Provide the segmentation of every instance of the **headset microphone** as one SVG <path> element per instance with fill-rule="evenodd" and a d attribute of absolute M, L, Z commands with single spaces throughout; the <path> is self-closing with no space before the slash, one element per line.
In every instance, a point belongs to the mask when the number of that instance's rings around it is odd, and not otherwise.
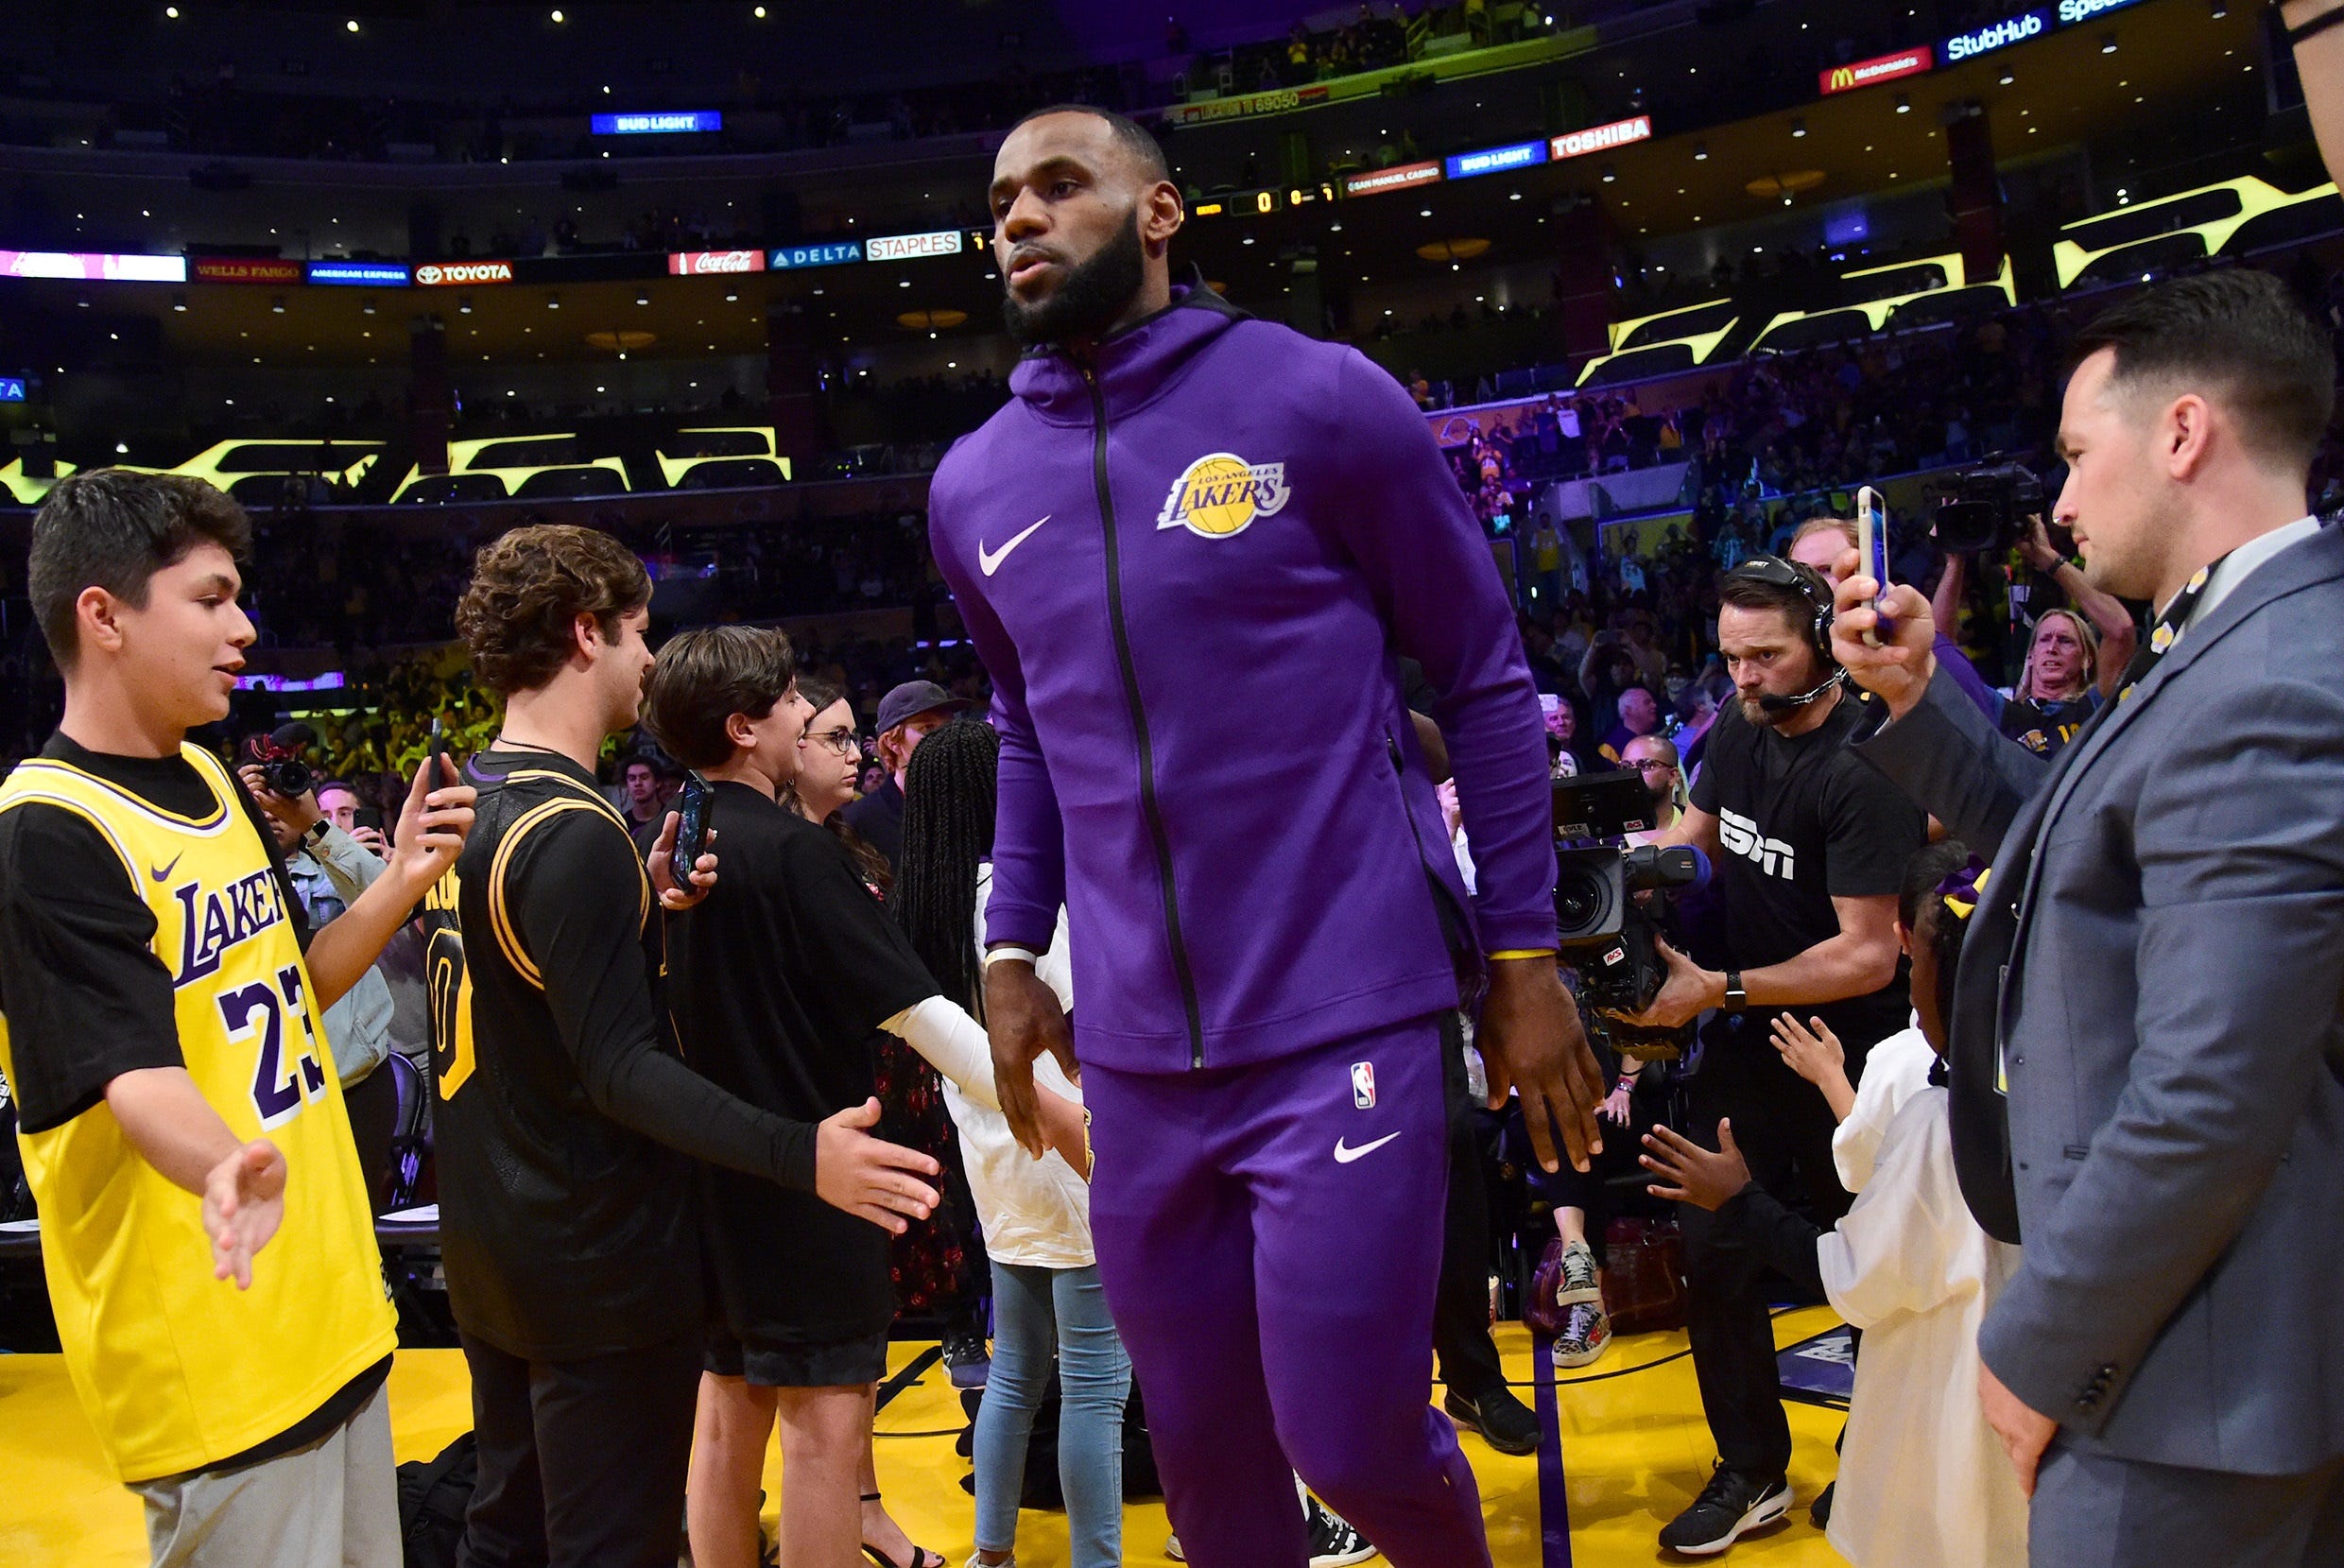
<path fill-rule="evenodd" d="M 1762 709 L 1770 714 L 1788 713 L 1801 708 L 1818 699 L 1846 680 L 1846 671 L 1836 668 L 1832 675 L 1823 682 L 1801 694 L 1790 698 L 1768 694 L 1760 696 L 1757 700 Z"/>

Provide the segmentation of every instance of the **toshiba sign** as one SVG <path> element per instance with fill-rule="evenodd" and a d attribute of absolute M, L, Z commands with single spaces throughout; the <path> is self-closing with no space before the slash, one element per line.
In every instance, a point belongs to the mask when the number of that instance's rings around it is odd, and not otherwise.
<path fill-rule="evenodd" d="M 1562 134 L 1551 139 L 1551 157 L 1557 161 L 1577 157 L 1647 139 L 1653 134 L 1649 116 L 1637 116 L 1629 119 Z"/>
<path fill-rule="evenodd" d="M 709 275 L 748 273 L 766 269 L 766 257 L 763 250 L 732 250 L 672 253 L 668 257 L 670 273 L 677 275 Z"/>
<path fill-rule="evenodd" d="M 420 264 L 413 268 L 413 283 L 419 286 L 471 285 L 509 283 L 513 281 L 512 264 L 508 260 Z"/>
<path fill-rule="evenodd" d="M 1898 53 L 1834 67 L 1819 74 L 1819 86 L 1822 95 L 1830 95 L 1904 78 L 1931 72 L 1935 64 L 1934 50 L 1927 45 Z"/>

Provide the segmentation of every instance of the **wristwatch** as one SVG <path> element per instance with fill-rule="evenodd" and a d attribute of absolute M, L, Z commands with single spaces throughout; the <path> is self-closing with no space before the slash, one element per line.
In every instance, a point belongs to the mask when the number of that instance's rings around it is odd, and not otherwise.
<path fill-rule="evenodd" d="M 1722 1007 L 1724 1011 L 1730 1014 L 1740 1013 L 1747 1008 L 1748 1000 L 1743 985 L 1741 974 L 1738 970 L 1728 970 L 1725 974 L 1725 987 Z"/>
<path fill-rule="evenodd" d="M 331 820 L 322 817 L 302 835 L 304 842 L 310 845 L 321 845 L 332 828 Z"/>

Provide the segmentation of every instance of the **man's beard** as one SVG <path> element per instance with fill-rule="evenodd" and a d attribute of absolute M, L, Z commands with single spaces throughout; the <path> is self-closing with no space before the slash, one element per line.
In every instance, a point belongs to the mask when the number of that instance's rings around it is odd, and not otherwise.
<path fill-rule="evenodd" d="M 1002 311 L 1006 329 L 1018 343 L 1029 347 L 1102 335 L 1125 314 L 1141 289 L 1145 275 L 1145 251 L 1136 227 L 1136 205 L 1115 234 L 1081 264 L 1068 264 L 1057 289 L 1030 307 L 1005 289 Z"/>

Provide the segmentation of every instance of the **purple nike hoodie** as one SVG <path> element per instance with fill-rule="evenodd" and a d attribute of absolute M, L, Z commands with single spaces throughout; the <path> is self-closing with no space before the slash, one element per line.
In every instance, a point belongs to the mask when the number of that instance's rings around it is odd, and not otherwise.
<path fill-rule="evenodd" d="M 1056 350 L 1030 353 L 1010 377 L 1014 400 L 946 456 L 930 489 L 930 546 L 993 683 L 1002 750 L 988 939 L 1046 949 L 1062 901 L 1071 925 L 1078 1056 L 1112 1070 L 1165 1073 L 1258 1063 L 1457 1005 L 1451 931 L 1488 953 L 1555 946 L 1551 799 L 1538 699 L 1491 548 L 1419 411 L 1392 377 L 1355 351 L 1248 317 L 1204 287 L 1188 287 L 1165 309 L 1102 340 L 1089 365 Z M 1469 906 L 1402 694 L 1398 656 L 1416 658 L 1435 690 L 1476 863 L 1478 896 Z"/>

